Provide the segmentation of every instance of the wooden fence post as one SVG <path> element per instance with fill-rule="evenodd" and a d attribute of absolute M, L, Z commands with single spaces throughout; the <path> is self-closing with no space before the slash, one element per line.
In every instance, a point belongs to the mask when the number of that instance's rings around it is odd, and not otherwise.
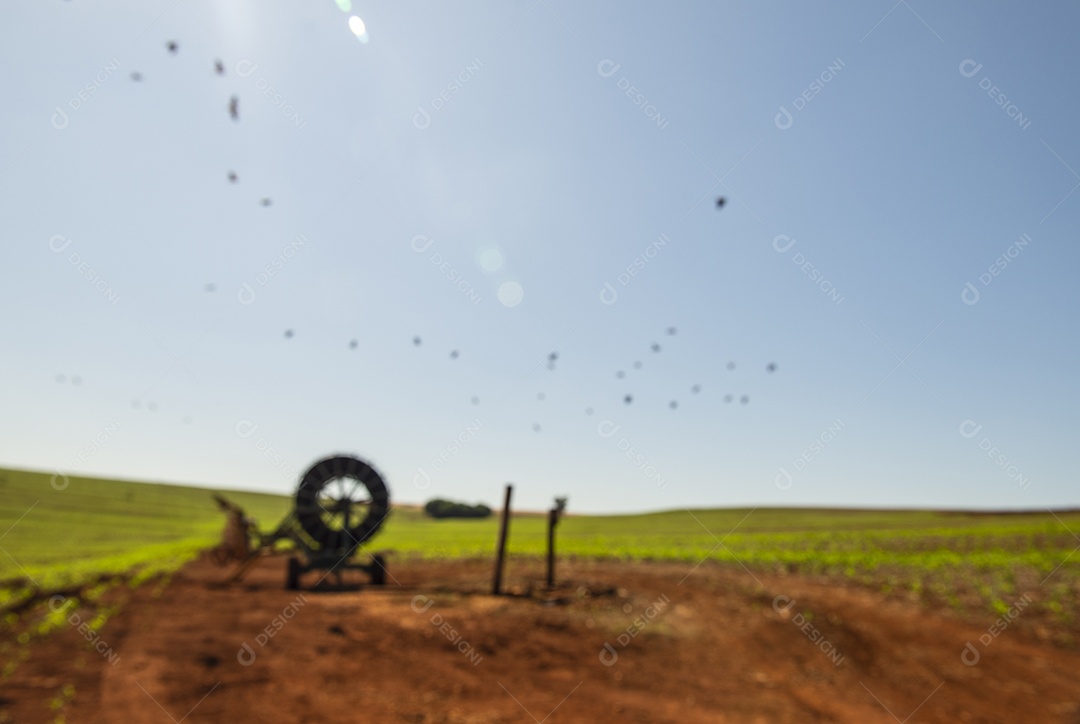
<path fill-rule="evenodd" d="M 549 591 L 554 588 L 555 547 L 555 527 L 558 521 L 559 511 L 553 508 L 549 510 L 548 523 L 547 579 L 547 587 Z"/>
<path fill-rule="evenodd" d="M 493 581 L 493 595 L 499 595 L 501 591 L 502 574 L 505 551 L 506 541 L 508 533 L 510 508 L 512 489 L 512 484 L 506 484 L 505 495 L 496 554 L 495 567 Z"/>

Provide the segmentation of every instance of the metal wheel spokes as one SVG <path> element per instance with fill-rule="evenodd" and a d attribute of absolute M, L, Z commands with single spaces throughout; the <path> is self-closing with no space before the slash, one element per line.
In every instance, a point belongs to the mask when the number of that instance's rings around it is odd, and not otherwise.
<path fill-rule="evenodd" d="M 359 480 L 345 477 L 336 477 L 326 483 L 317 498 L 317 502 L 323 522 L 328 529 L 338 531 L 351 531 L 356 524 L 366 519 L 372 505 L 372 499 L 366 488 L 361 486 Z"/>
<path fill-rule="evenodd" d="M 296 513 L 302 527 L 321 548 L 337 551 L 349 551 L 376 533 L 389 511 L 389 497 L 384 481 L 370 465 L 354 457 L 338 456 L 319 461 L 306 473 L 296 493 Z"/>

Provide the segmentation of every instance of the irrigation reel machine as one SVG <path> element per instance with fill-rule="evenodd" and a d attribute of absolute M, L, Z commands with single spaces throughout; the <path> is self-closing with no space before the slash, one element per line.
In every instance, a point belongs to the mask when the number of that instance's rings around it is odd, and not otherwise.
<path fill-rule="evenodd" d="M 386 576 L 385 559 L 379 555 L 373 555 L 370 563 L 360 563 L 351 560 L 362 544 L 378 532 L 390 511 L 389 492 L 383 479 L 372 466 L 357 457 L 338 454 L 316 462 L 303 476 L 294 495 L 294 507 L 272 533 L 260 534 L 250 522 L 246 523 L 255 540 L 255 549 L 242 556 L 243 562 L 230 580 L 237 581 L 258 557 L 273 553 L 276 542 L 290 540 L 304 559 L 292 554 L 287 561 L 286 589 L 298 589 L 302 574 L 316 570 L 325 571 L 323 578 L 333 573 L 340 584 L 342 570 L 361 570 L 367 573 L 373 585 L 384 585 Z M 228 508 L 222 507 L 233 513 L 240 510 L 232 506 Z"/>

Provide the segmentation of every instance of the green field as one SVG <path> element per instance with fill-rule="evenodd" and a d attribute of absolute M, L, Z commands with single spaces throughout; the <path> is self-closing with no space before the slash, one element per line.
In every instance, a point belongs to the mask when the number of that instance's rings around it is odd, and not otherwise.
<path fill-rule="evenodd" d="M 921 511 L 886 511 L 764 508 L 760 509 L 679 510 L 637 515 L 564 517 L 558 532 L 559 555 L 686 562 L 688 570 L 706 559 L 747 571 L 794 573 L 836 577 L 894 594 L 959 608 L 1001 610 L 1022 590 L 1039 590 L 1045 609 L 1063 622 L 1073 622 L 1080 597 L 1080 537 L 1080 513 L 974 514 Z M 53 590 L 123 573 L 144 578 L 173 570 L 219 540 L 224 520 L 207 489 L 74 478 L 65 490 L 54 490 L 47 474 L 0 469 L 0 607 L 27 589 Z M 497 520 L 433 520 L 411 508 L 394 510 L 380 534 L 369 542 L 369 550 L 392 551 L 399 557 L 460 557 L 492 555 L 497 528 Z M 509 550 L 513 556 L 543 554 L 546 522 L 542 516 L 519 515 L 512 520 Z M 227 493 L 269 531 L 292 505 L 288 497 L 247 493 Z"/>
<path fill-rule="evenodd" d="M 0 469 L 0 582 L 9 590 L 27 581 L 44 590 L 66 587 L 107 574 L 141 571 L 144 576 L 175 568 L 218 539 L 224 519 L 205 489 L 111 481 L 71 477 L 65 490 L 56 490 L 51 483 L 51 475 Z M 289 502 L 280 496 L 238 493 L 231 496 L 257 517 L 277 518 Z"/>

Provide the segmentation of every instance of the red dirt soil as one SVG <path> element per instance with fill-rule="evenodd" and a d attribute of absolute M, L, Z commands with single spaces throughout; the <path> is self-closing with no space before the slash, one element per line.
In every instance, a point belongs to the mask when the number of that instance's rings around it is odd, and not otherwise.
<path fill-rule="evenodd" d="M 89 646 L 73 627 L 65 626 L 32 646 L 31 655 L 0 688 L 0 722 L 52 721 L 49 703 L 65 683 L 75 685 L 75 697 L 61 709 L 68 722 L 569 722 L 619 721 L 640 722 L 1080 722 L 1080 654 L 1009 628 L 984 646 L 979 640 L 996 618 L 977 623 L 887 599 L 874 592 L 802 577 L 754 574 L 714 565 L 561 561 L 562 585 L 553 597 L 539 591 L 540 563 L 510 559 L 505 597 L 488 596 L 490 561 L 391 562 L 387 587 L 284 591 L 284 558 L 260 560 L 242 584 L 221 585 L 228 571 L 201 560 L 186 566 L 162 591 L 143 585 L 101 632 L 103 641 L 119 655 L 113 665 Z M 969 641 L 981 658 L 972 666 L 960 659 Z M 303 583 L 310 585 L 322 574 L 309 573 Z"/>

